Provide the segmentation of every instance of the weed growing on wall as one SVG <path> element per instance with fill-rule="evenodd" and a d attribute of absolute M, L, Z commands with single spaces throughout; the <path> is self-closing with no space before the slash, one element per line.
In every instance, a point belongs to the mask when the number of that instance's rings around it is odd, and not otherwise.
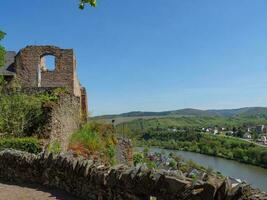
<path fill-rule="evenodd" d="M 50 153 L 57 154 L 59 154 L 60 153 L 62 149 L 61 146 L 60 142 L 57 140 L 53 141 L 48 145 L 47 151 Z"/>

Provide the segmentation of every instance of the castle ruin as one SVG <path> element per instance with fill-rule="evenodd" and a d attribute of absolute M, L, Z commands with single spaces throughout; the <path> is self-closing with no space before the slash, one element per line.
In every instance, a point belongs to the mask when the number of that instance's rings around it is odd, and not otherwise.
<path fill-rule="evenodd" d="M 5 66 L 0 69 L 0 75 L 3 75 L 6 81 L 10 83 L 14 80 L 18 81 L 21 88 L 25 91 L 33 93 L 51 90 L 58 88 L 67 88 L 68 94 L 60 98 L 58 106 L 52 108 L 48 119 L 49 123 L 47 130 L 47 134 L 51 140 L 57 139 L 61 141 L 64 149 L 67 149 L 67 142 L 68 138 L 73 131 L 79 127 L 82 122 L 86 121 L 88 113 L 87 100 L 87 96 L 85 88 L 81 86 L 77 76 L 76 65 L 76 60 L 73 49 L 63 49 L 53 46 L 27 46 L 18 52 L 7 51 L 5 58 Z M 55 60 L 55 67 L 53 70 L 49 69 L 45 66 L 45 56 L 54 56 Z"/>

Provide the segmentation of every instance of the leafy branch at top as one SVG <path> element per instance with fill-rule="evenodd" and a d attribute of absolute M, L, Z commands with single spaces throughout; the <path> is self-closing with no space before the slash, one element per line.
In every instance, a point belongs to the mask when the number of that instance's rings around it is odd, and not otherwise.
<path fill-rule="evenodd" d="M 5 33 L 0 30 L 0 40 L 2 40 L 4 38 L 5 34 Z"/>
<path fill-rule="evenodd" d="M 3 46 L 2 47 L 0 43 L 0 66 L 1 68 L 4 64 L 4 60 L 5 50 Z M 0 30 L 0 41 L 4 38 L 5 34 L 5 33 Z"/>
<path fill-rule="evenodd" d="M 96 7 L 97 1 L 95 0 L 80 0 L 79 8 L 82 9 L 84 9 L 86 5 L 87 4 L 93 7 Z"/>

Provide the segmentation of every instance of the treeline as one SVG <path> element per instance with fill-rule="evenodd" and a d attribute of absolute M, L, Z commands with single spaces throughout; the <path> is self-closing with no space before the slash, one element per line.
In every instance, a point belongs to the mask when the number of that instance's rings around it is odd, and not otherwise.
<path fill-rule="evenodd" d="M 196 133 L 188 131 L 182 131 L 174 133 L 172 132 L 158 132 L 154 130 L 153 131 L 149 131 L 145 134 L 143 136 L 142 140 L 140 140 L 139 145 L 144 145 L 157 146 L 162 148 L 195 152 L 204 154 L 214 156 L 235 160 L 242 162 L 260 166 L 267 167 L 267 148 L 259 146 L 255 144 L 243 141 L 239 139 L 221 136 L 215 136 L 206 134 Z"/>

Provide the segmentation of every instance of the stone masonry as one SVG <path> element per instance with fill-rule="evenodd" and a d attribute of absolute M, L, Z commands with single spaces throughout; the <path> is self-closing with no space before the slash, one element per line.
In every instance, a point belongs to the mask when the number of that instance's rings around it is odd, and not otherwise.
<path fill-rule="evenodd" d="M 61 142 L 64 150 L 66 150 L 68 138 L 80 125 L 82 123 L 86 122 L 88 114 L 87 98 L 86 89 L 80 85 L 77 75 L 76 66 L 76 60 L 73 49 L 61 49 L 56 46 L 27 46 L 19 51 L 17 54 L 14 52 L 7 52 L 5 58 L 6 63 L 4 67 L 0 69 L 0 75 L 3 75 L 10 85 L 15 85 L 14 82 L 18 82 L 23 91 L 27 91 L 29 93 L 36 93 L 44 91 L 44 92 L 53 90 L 57 88 L 63 88 L 69 91 L 65 94 L 60 96 L 58 104 L 51 107 L 47 127 L 48 133 L 44 133 L 45 135 L 49 135 L 52 141 L 56 139 Z M 55 57 L 55 67 L 53 70 L 49 69 L 45 65 L 44 58 L 49 55 Z"/>
<path fill-rule="evenodd" d="M 9 81 L 11 75 L 18 80 L 22 88 L 58 88 L 60 87 L 68 89 L 69 92 L 75 96 L 80 98 L 81 112 L 88 114 L 87 113 L 87 103 L 86 90 L 80 84 L 77 76 L 76 65 L 76 59 L 74 54 L 73 49 L 61 49 L 57 47 L 53 46 L 27 46 L 20 50 L 17 54 L 14 52 L 7 52 L 6 57 L 6 64 L 3 69 L 0 70 L 0 75 L 4 75 Z M 48 70 L 44 63 L 44 57 L 48 55 L 55 56 L 55 70 Z"/>

